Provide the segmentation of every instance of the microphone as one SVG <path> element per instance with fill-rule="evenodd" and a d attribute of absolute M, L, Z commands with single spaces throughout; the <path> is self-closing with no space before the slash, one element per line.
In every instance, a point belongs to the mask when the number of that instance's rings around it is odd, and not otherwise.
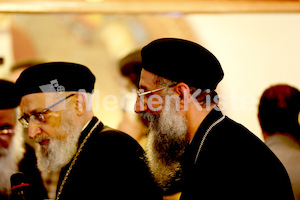
<path fill-rule="evenodd" d="M 30 200 L 29 185 L 28 181 L 26 179 L 24 174 L 20 172 L 12 175 L 10 179 L 11 181 L 11 195 L 10 199 L 13 200 Z"/>

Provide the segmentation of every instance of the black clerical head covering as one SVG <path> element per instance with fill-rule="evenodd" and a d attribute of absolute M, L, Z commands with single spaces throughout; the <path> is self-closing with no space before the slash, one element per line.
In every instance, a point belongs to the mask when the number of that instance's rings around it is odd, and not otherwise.
<path fill-rule="evenodd" d="M 36 65 L 27 69 L 23 71 L 18 79 L 17 78 L 16 84 L 19 90 L 21 97 L 28 94 L 35 93 L 55 92 L 74 91 L 79 91 L 91 93 L 93 92 L 95 80 L 95 77 L 90 70 L 86 67 L 82 65 L 74 63 L 60 62 L 52 62 L 48 63 L 44 63 Z"/>
<path fill-rule="evenodd" d="M 162 77 L 178 82 L 184 82 L 190 86 L 202 89 L 210 89 L 214 90 L 222 79 L 224 74 L 220 64 L 216 57 L 206 49 L 200 45 L 190 41 L 174 38 L 162 38 L 154 41 L 145 46 L 141 51 L 142 61 L 142 66 L 144 69 Z"/>
<path fill-rule="evenodd" d="M 14 108 L 18 106 L 20 102 L 20 100 L 15 84 L 11 82 L 3 80 L 0 80 L 0 91 L 1 95 L 0 100 L 0 109 L 7 109 Z"/>

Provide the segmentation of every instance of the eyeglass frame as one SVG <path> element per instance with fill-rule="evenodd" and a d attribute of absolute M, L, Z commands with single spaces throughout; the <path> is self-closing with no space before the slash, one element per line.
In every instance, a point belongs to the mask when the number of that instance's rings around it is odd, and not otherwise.
<path fill-rule="evenodd" d="M 150 91 L 142 92 L 142 94 L 139 90 L 141 89 L 138 89 L 136 93 L 137 93 L 138 97 L 139 97 L 149 94 L 159 91 L 165 89 L 169 87 L 173 87 L 173 86 L 177 85 L 177 83 L 173 83 L 175 84 L 172 84 L 168 86 L 166 86 L 162 88 L 155 89 Z"/>
<path fill-rule="evenodd" d="M 51 109 L 60 103 L 69 98 L 75 95 L 76 94 L 70 94 L 70 95 L 50 106 L 44 109 L 43 111 L 31 114 L 32 115 L 26 115 L 26 114 L 22 116 L 22 117 L 18 119 L 21 124 L 22 124 L 24 128 L 28 128 L 29 124 L 29 120 L 32 120 L 34 123 L 39 124 L 40 124 L 40 123 L 45 121 L 45 117 L 43 115 L 43 114 Z M 43 118 L 42 120 L 38 119 L 39 117 L 34 116 L 36 115 L 43 116 L 40 118 Z"/>
<path fill-rule="evenodd" d="M 142 92 L 142 94 L 139 90 L 139 88 L 136 93 L 137 93 L 138 98 L 140 98 L 140 100 L 145 106 L 144 101 L 141 100 L 141 97 L 146 96 L 144 95 L 150 94 L 155 92 L 160 91 L 167 88 L 176 86 L 178 83 L 173 83 L 175 84 L 172 84 L 168 86 L 166 86 L 162 88 L 155 89 L 150 91 Z"/>

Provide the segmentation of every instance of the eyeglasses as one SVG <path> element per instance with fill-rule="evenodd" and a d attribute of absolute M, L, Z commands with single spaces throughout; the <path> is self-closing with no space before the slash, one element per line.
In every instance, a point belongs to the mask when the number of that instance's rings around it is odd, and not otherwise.
<path fill-rule="evenodd" d="M 165 89 L 169 87 L 172 87 L 178 84 L 175 83 L 173 84 L 162 88 L 151 90 L 152 91 L 140 92 L 138 89 L 137 92 L 138 97 L 139 97 L 149 94 L 159 91 Z"/>
<path fill-rule="evenodd" d="M 0 130 L 0 135 L 2 135 L 13 134 L 14 132 L 14 130 L 10 128 L 8 129 L 4 129 Z"/>
<path fill-rule="evenodd" d="M 54 104 L 51 106 L 45 109 L 41 112 L 35 113 L 30 115 L 26 115 L 22 116 L 19 120 L 23 127 L 28 128 L 29 124 L 29 120 L 32 120 L 34 123 L 39 124 L 46 121 L 45 113 L 55 106 L 67 99 L 75 95 L 76 94 L 72 94 Z"/>
<path fill-rule="evenodd" d="M 160 91 L 167 88 L 172 87 L 176 85 L 177 85 L 177 83 L 173 83 L 175 84 L 172 84 L 168 86 L 162 88 L 156 89 L 150 91 L 142 92 L 138 90 L 137 91 L 137 95 L 143 105 L 147 104 L 146 103 L 146 101 L 144 97 L 145 95 L 150 94 L 155 92 Z"/>

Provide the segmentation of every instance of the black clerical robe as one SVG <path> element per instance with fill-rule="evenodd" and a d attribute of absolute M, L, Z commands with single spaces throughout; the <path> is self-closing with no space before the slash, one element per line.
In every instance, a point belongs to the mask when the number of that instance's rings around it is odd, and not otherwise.
<path fill-rule="evenodd" d="M 226 117 L 215 107 L 201 124 L 190 144 L 187 148 L 183 156 L 182 162 L 183 168 L 183 188 L 181 200 L 194 200 L 196 199 L 207 200 L 290 200 L 294 199 L 289 178 L 285 169 L 281 163 L 263 142 L 243 126 Z"/>
<path fill-rule="evenodd" d="M 137 200 L 153 200 L 162 199 L 161 191 L 157 186 L 143 159 L 143 150 L 137 142 L 127 134 L 110 128 L 104 125 L 100 122 L 87 140 L 69 174 L 64 185 L 59 199 L 63 200 L 86 199 L 113 200 L 120 200 L 124 199 Z M 80 137 L 78 146 L 80 146 L 89 132 L 98 120 L 95 116 L 82 133 Z M 62 169 L 57 191 L 59 192 L 61 184 L 70 165 L 70 163 Z"/>

